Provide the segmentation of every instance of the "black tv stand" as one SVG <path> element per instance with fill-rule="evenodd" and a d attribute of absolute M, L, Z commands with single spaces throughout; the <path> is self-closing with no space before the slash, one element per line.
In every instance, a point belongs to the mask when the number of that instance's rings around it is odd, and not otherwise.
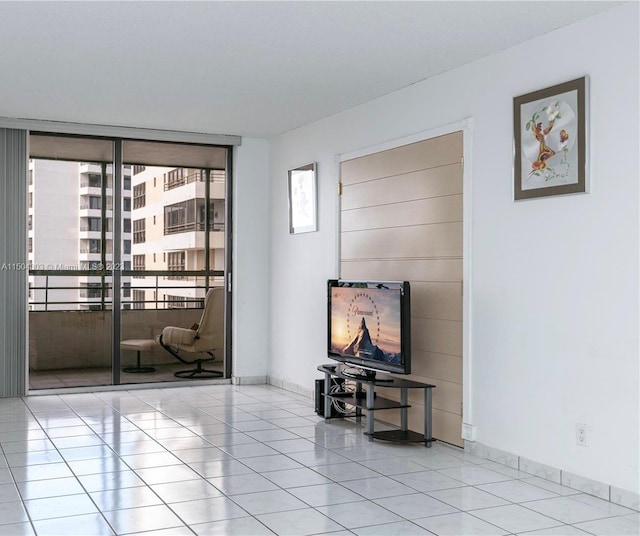
<path fill-rule="evenodd" d="M 355 408 L 355 417 L 360 420 L 362 410 L 366 410 L 366 434 L 371 442 L 374 439 L 402 442 L 424 442 L 426 447 L 430 447 L 433 441 L 432 434 L 432 390 L 436 386 L 394 377 L 383 380 L 379 379 L 375 376 L 353 374 L 332 365 L 321 365 L 316 368 L 324 374 L 324 413 L 325 419 L 331 418 L 330 406 L 333 399 Z M 408 389 L 424 389 L 424 433 L 421 434 L 408 430 Z M 401 421 L 400 430 L 374 431 L 374 410 L 395 409 L 401 410 Z M 331 392 L 332 377 L 336 377 L 357 382 L 355 392 L 344 391 L 340 392 Z M 391 400 L 380 396 L 376 396 L 375 389 L 376 385 L 387 388 L 400 388 L 400 401 Z M 361 388 L 365 385 L 366 389 Z"/>

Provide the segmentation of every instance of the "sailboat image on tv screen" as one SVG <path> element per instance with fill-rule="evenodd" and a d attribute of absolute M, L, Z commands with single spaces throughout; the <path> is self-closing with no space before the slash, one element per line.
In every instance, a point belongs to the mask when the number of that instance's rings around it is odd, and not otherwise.
<path fill-rule="evenodd" d="M 363 316 L 357 332 L 349 344 L 343 349 L 342 353 L 346 355 L 351 355 L 368 359 L 372 359 L 383 362 L 397 364 L 401 363 L 401 355 L 398 353 L 386 352 L 372 342 L 368 328 L 364 317 Z"/>

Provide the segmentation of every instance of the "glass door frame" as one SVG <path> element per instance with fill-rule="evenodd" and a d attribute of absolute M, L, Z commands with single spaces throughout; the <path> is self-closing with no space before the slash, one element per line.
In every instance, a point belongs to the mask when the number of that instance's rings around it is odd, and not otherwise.
<path fill-rule="evenodd" d="M 109 140 L 113 143 L 112 174 L 112 241 L 111 264 L 106 261 L 106 175 L 105 170 L 109 162 L 102 162 L 102 199 L 101 232 L 102 271 L 88 275 L 101 275 L 102 285 L 102 303 L 104 308 L 106 277 L 111 277 L 111 310 L 112 314 L 111 337 L 111 386 L 130 385 L 121 383 L 121 351 L 120 344 L 122 332 L 122 276 L 129 276 L 136 271 L 116 269 L 123 266 L 123 229 L 122 225 L 124 188 L 123 181 L 124 158 L 123 151 L 124 142 L 129 140 L 138 141 L 146 141 L 144 137 L 138 138 L 51 132 L 47 130 L 27 131 L 27 136 L 34 135 L 61 136 L 59 137 Z M 225 190 L 225 235 L 224 270 L 220 273 L 210 270 L 210 209 L 212 205 L 210 180 L 205 181 L 205 265 L 204 269 L 205 287 L 209 286 L 209 277 L 224 275 L 225 296 L 223 368 L 225 379 L 231 378 L 232 366 L 232 287 L 233 207 L 233 145 L 206 143 L 173 142 L 169 140 L 160 140 L 164 143 L 172 143 L 215 147 L 226 150 Z M 211 169 L 204 168 L 208 180 Z M 29 381 L 27 368 L 26 384 L 28 389 Z M 185 380 L 179 382 L 184 385 Z M 29 153 L 26 158 L 31 158 Z"/>

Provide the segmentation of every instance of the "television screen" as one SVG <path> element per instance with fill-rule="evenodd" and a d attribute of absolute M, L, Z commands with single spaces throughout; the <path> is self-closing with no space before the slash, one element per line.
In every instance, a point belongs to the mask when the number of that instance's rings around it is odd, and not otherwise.
<path fill-rule="evenodd" d="M 410 374 L 410 295 L 408 282 L 390 281 L 362 281 L 328 280 L 328 355 L 333 359 L 364 368 L 406 374 Z"/>

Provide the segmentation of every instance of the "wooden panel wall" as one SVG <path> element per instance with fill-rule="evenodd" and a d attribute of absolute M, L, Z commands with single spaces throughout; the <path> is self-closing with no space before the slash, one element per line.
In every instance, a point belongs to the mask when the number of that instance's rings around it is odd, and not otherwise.
<path fill-rule="evenodd" d="M 343 162 L 341 166 L 342 197 L 341 202 L 341 279 L 408 280 L 411 284 L 412 318 L 412 379 L 436 385 L 433 395 L 433 434 L 435 438 L 461 446 L 462 400 L 462 250 L 463 241 L 462 214 L 462 131 L 450 134 Z M 420 433 L 423 427 L 422 390 L 410 393 L 409 428 Z M 389 409 L 376 417 L 389 422 L 399 422 L 399 413 Z M 392 390 L 381 390 L 388 398 L 397 398 L 400 394 Z"/>

